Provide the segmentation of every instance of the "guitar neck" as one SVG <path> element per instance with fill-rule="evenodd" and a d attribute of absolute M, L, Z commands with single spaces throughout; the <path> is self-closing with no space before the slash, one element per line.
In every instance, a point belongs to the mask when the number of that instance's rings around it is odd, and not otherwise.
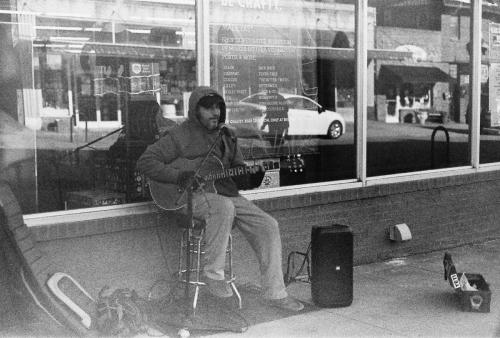
<path fill-rule="evenodd" d="M 211 181 L 225 178 L 230 177 L 238 176 L 247 174 L 251 172 L 251 167 L 237 167 L 233 168 L 230 168 L 216 173 L 212 173 L 203 177 L 203 179 L 207 181 Z"/>

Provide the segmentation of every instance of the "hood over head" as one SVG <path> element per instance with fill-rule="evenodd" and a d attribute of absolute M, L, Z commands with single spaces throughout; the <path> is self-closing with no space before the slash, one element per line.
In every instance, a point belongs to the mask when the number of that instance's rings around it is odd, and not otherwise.
<path fill-rule="evenodd" d="M 196 115 L 196 108 L 198 104 L 201 99 L 208 96 L 213 96 L 221 99 L 221 103 L 219 120 L 219 124 L 225 122 L 226 116 L 226 106 L 224 100 L 220 94 L 215 90 L 209 87 L 205 86 L 200 86 L 193 90 L 191 94 L 189 99 L 188 114 L 188 119 L 194 121 L 199 121 Z"/>

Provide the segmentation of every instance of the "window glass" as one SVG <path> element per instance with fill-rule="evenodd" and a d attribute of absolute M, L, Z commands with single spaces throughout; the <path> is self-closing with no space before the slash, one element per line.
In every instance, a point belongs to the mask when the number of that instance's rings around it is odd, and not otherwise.
<path fill-rule="evenodd" d="M 384 18 L 383 24 L 377 24 L 376 35 L 376 50 L 369 52 L 370 64 L 376 76 L 373 89 L 368 88 L 369 93 L 374 92 L 373 100 L 368 105 L 367 138 L 367 176 L 375 176 L 465 165 L 469 164 L 468 122 L 466 116 L 468 95 L 469 71 L 467 50 L 469 22 L 463 16 L 469 12 L 468 6 L 450 1 L 439 2 L 435 1 L 401 2 L 373 1 L 378 18 Z M 457 21 L 467 33 L 457 39 Z"/>
<path fill-rule="evenodd" d="M 211 85 L 222 93 L 227 103 L 227 123 L 236 130 L 245 159 L 250 163 L 263 163 L 269 170 L 261 188 L 355 178 L 354 122 L 354 60 L 355 12 L 354 1 L 250 1 L 212 0 L 210 4 L 210 17 Z M 369 18 L 371 25 L 371 41 L 373 42 L 375 12 L 371 10 Z"/>
<path fill-rule="evenodd" d="M 492 22 L 488 17 L 482 20 L 485 22 L 483 27 L 487 27 L 487 32 L 483 31 L 483 39 L 482 44 L 483 60 L 481 82 L 480 115 L 479 121 L 481 133 L 480 138 L 480 163 L 485 163 L 500 162 L 500 152 L 498 151 L 500 143 L 500 63 L 492 61 L 486 63 L 484 59 L 496 60 L 500 60 L 500 23 Z"/>
<path fill-rule="evenodd" d="M 289 109 L 294 109 L 311 110 L 318 111 L 318 109 L 321 109 L 321 106 L 313 101 L 306 98 L 298 97 L 291 97 L 286 100 L 287 104 L 289 107 Z"/>
<path fill-rule="evenodd" d="M 72 2 L 56 0 L 49 2 L 28 1 L 24 3 L 22 14 L 3 14 L 0 28 L 2 49 L 1 88 L 0 166 L 3 177 L 12 183 L 25 214 L 141 201 L 150 199 L 144 178 L 135 172 L 135 162 L 145 148 L 169 128 L 183 120 L 187 109 L 185 99 L 196 84 L 194 1 L 137 1 L 81 0 Z M 12 10 L 21 10 L 13 5 Z"/>
<path fill-rule="evenodd" d="M 32 72 L 22 72 L 22 60 L 19 55 L 31 53 L 31 48 L 28 43 L 20 43 L 19 38 L 15 36 L 13 32 L 26 36 L 25 26 L 23 22 L 17 22 L 8 14 L 0 13 L 0 180 L 8 183 L 15 194 L 24 212 L 36 212 L 37 197 L 36 192 L 36 175 L 35 132 L 29 128 L 22 122 L 29 117 L 23 109 L 19 109 L 18 97 L 22 94 L 22 82 L 33 82 Z"/>

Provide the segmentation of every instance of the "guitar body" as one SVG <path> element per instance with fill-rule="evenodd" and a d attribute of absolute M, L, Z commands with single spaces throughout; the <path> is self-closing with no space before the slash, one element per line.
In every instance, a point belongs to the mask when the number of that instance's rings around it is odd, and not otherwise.
<path fill-rule="evenodd" d="M 169 183 L 159 182 L 151 180 L 149 186 L 152 198 L 157 205 L 164 210 L 173 211 L 183 208 L 186 204 L 187 193 L 183 193 L 183 191 L 176 183 Z M 202 158 L 199 158 L 191 160 L 183 158 L 178 158 L 169 165 L 172 167 L 184 171 L 196 171 L 201 164 Z M 215 156 L 211 156 L 199 171 L 199 176 L 204 177 L 209 176 L 212 172 L 224 170 L 222 164 Z M 213 180 L 208 180 L 204 178 L 204 183 L 202 186 L 203 191 L 206 192 L 216 193 L 216 191 Z"/>

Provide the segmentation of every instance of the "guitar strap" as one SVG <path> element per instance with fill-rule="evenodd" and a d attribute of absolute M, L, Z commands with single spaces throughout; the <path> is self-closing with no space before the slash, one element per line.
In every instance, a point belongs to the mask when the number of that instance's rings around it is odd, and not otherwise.
<path fill-rule="evenodd" d="M 220 144 L 221 158 L 224 158 L 225 153 L 226 149 L 225 141 L 226 139 L 227 138 L 223 137 L 222 136 Z"/>
<path fill-rule="evenodd" d="M 233 137 L 232 133 L 230 136 L 223 135 L 220 142 L 220 149 L 221 155 L 220 159 L 223 159 L 225 155 L 226 149 L 226 142 L 234 142 L 234 147 L 238 146 L 236 144 L 236 137 Z"/>

